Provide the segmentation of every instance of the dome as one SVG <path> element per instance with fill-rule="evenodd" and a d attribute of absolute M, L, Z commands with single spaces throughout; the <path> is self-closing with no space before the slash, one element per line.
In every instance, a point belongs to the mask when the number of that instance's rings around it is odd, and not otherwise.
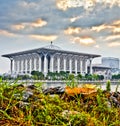
<path fill-rule="evenodd" d="M 52 41 L 51 44 L 47 46 L 43 47 L 49 49 L 61 50 L 61 48 L 55 45 L 54 46 Z"/>

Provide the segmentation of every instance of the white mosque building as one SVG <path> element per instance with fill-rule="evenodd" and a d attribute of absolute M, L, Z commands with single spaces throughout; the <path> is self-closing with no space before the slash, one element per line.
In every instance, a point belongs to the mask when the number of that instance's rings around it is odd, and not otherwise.
<path fill-rule="evenodd" d="M 24 51 L 9 54 L 1 55 L 10 59 L 10 66 L 11 74 L 17 74 L 15 75 L 22 74 L 30 74 L 33 70 L 41 72 L 43 72 L 45 76 L 46 76 L 48 72 L 57 72 L 64 71 L 69 73 L 73 73 L 77 75 L 79 73 L 83 74 L 88 73 L 88 63 L 89 65 L 89 73 L 92 74 L 92 60 L 97 57 L 100 57 L 100 55 L 93 54 L 89 54 L 77 52 L 62 50 L 60 47 L 56 46 L 51 42 L 51 44 L 47 46 L 36 49 L 35 49 Z"/>

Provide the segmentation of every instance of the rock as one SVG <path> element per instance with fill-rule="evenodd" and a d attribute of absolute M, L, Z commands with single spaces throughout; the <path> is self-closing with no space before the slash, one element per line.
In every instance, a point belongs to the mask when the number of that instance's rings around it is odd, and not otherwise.
<path fill-rule="evenodd" d="M 36 89 L 36 86 L 34 85 L 29 85 L 26 87 L 33 90 L 34 89 Z"/>
<path fill-rule="evenodd" d="M 19 107 L 22 108 L 23 108 L 30 105 L 30 103 L 21 101 L 19 103 Z"/>
<path fill-rule="evenodd" d="M 114 104 L 116 105 L 114 106 L 120 107 L 120 103 L 117 99 L 116 97 L 112 96 L 110 96 L 110 101 Z"/>
<path fill-rule="evenodd" d="M 81 114 L 79 112 L 75 111 L 64 110 L 62 113 L 62 116 L 66 118 L 67 116 L 67 119 L 70 115 L 74 115 Z"/>
<path fill-rule="evenodd" d="M 22 101 L 28 101 L 28 97 L 29 99 L 33 94 L 33 92 L 28 90 L 29 91 L 23 91 Z"/>
<path fill-rule="evenodd" d="M 63 87 L 53 87 L 55 88 L 51 88 L 43 89 L 43 93 L 46 94 L 63 94 L 65 90 Z"/>

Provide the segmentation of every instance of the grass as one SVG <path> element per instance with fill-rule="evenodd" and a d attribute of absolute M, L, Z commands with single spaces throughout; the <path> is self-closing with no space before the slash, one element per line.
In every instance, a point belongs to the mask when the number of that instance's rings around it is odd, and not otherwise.
<path fill-rule="evenodd" d="M 54 95 L 54 97 L 53 98 L 50 94 L 46 95 L 43 94 L 39 85 L 41 86 L 41 84 L 36 84 L 37 88 L 31 91 L 35 94 L 28 98 L 27 102 L 23 102 L 22 100 L 23 96 L 23 91 L 27 90 L 26 89 L 26 88 L 20 85 L 18 86 L 17 82 L 16 82 L 11 85 L 7 82 L 2 82 L 1 80 L 0 89 L 0 125 L 3 126 L 58 126 L 110 126 L 120 126 L 120 108 L 117 107 L 113 105 L 110 108 L 107 103 L 109 98 L 109 92 L 107 91 L 105 92 L 100 89 L 96 92 L 92 94 L 88 95 L 85 95 L 69 96 L 65 93 L 61 95 Z"/>

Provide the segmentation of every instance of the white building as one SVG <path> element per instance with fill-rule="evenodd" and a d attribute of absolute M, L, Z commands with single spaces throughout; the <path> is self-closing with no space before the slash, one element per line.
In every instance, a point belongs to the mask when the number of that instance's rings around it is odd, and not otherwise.
<path fill-rule="evenodd" d="M 102 64 L 107 67 L 109 67 L 115 69 L 119 69 L 119 66 L 120 62 L 118 58 L 108 57 L 103 57 L 102 60 Z"/>
<path fill-rule="evenodd" d="M 100 55 L 92 54 L 88 54 L 84 53 L 74 52 L 63 50 L 60 48 L 52 44 L 52 41 L 51 44 L 48 46 L 36 49 L 26 51 L 18 52 L 10 54 L 3 55 L 1 56 L 9 58 L 11 62 L 10 64 L 11 74 L 30 74 L 32 70 L 43 72 L 45 76 L 46 76 L 48 72 L 58 72 L 63 71 L 76 74 L 76 75 L 79 73 L 83 74 L 88 73 L 87 67 L 89 61 L 90 69 L 90 74 L 92 74 L 92 62 L 93 58 L 100 57 Z"/>

